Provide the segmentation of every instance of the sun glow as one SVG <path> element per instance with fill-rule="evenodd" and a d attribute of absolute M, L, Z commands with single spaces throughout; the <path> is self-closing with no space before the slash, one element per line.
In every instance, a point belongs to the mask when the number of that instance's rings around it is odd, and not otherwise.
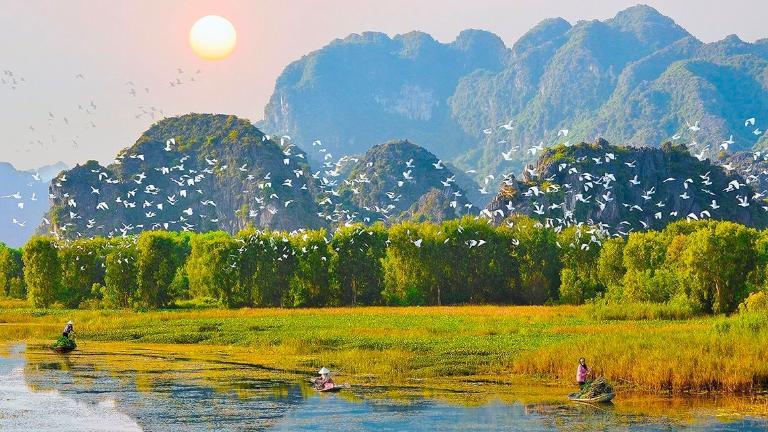
<path fill-rule="evenodd" d="M 194 23 L 190 30 L 189 37 L 190 46 L 197 55 L 202 58 L 208 60 L 220 60 L 225 58 L 234 50 L 236 43 L 236 31 L 232 23 L 222 17 L 214 15 L 210 15 L 201 18 Z"/>

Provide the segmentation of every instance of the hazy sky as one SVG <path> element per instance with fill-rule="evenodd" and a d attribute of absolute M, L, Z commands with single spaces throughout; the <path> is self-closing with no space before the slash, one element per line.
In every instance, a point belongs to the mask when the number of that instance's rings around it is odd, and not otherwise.
<path fill-rule="evenodd" d="M 582 19 L 605 19 L 638 2 L 621 0 L 267 0 L 238 1 L 152 0 L 99 1 L 95 0 L 0 0 L 0 78 L 10 81 L 5 69 L 24 79 L 13 91 L 9 84 L 0 84 L 0 159 L 26 169 L 62 160 L 72 165 L 89 159 L 110 162 L 118 150 L 128 146 L 155 121 L 142 111 L 162 110 L 166 116 L 190 112 L 232 113 L 255 121 L 261 118 L 276 77 L 288 63 L 347 34 L 371 30 L 393 34 L 422 29 L 441 41 L 451 41 L 464 28 L 486 29 L 500 35 L 508 46 L 541 19 L 560 16 L 572 23 Z M 702 41 L 711 42 L 733 33 L 750 42 L 768 36 L 768 0 L 666 0 L 645 2 L 669 16 Z M 231 57 L 215 63 L 198 59 L 188 47 L 188 30 L 197 18 L 211 14 L 224 16 L 234 24 L 238 33 L 238 45 Z M 184 83 L 171 88 L 170 82 L 179 79 Z M 128 93 L 135 88 L 136 97 Z"/>

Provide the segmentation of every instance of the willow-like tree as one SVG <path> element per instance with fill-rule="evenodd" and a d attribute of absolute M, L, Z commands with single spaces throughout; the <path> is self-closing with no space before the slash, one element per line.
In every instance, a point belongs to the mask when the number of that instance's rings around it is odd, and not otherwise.
<path fill-rule="evenodd" d="M 199 234 L 192 237 L 191 250 L 186 269 L 189 280 L 190 295 L 194 297 L 209 297 L 217 300 L 227 307 L 237 307 L 251 304 L 250 291 L 240 288 L 239 279 L 240 255 L 238 243 L 232 236 L 223 232 L 212 232 L 204 234 Z"/>
<path fill-rule="evenodd" d="M 83 301 L 92 296 L 91 290 L 94 284 L 103 285 L 104 281 L 106 248 L 107 242 L 104 238 L 95 238 L 93 239 L 80 239 L 60 246 L 59 254 L 62 271 L 61 288 L 58 293 L 57 300 L 68 307 L 75 308 Z"/>
<path fill-rule="evenodd" d="M 137 299 L 140 305 L 147 307 L 162 307 L 171 304 L 174 299 L 174 294 L 171 288 L 178 269 L 184 265 L 189 249 L 189 239 L 187 235 L 183 234 L 154 231 L 147 231 L 140 234 L 138 241 L 138 286 Z"/>
<path fill-rule="evenodd" d="M 707 229 L 701 229 L 690 234 L 682 255 L 681 270 L 683 272 L 686 290 L 691 298 L 699 302 L 705 311 L 716 313 L 731 313 L 748 295 L 747 277 L 757 264 L 757 255 L 754 244 L 759 234 L 754 230 L 732 222 L 721 222 Z"/>
<path fill-rule="evenodd" d="M 514 231 L 513 235 L 516 243 L 513 253 L 519 265 L 520 273 L 520 289 L 515 298 L 515 303 L 522 304 L 542 304 L 548 301 L 557 300 L 559 293 L 561 265 L 560 260 L 560 250 L 557 245 L 557 236 L 554 231 L 529 218 L 519 217 L 512 220 Z"/>
<path fill-rule="evenodd" d="M 330 272 L 330 267 L 332 259 L 332 251 L 328 244 L 327 234 L 325 230 L 321 229 L 294 234 L 291 238 L 291 244 L 295 253 L 295 269 L 290 285 L 290 304 L 295 307 L 304 306 L 316 307 L 338 305 L 338 296 L 331 283 Z"/>
<path fill-rule="evenodd" d="M 106 267 L 105 276 L 105 285 L 102 291 L 102 303 L 104 307 L 112 309 L 127 308 L 131 306 L 136 295 L 137 277 L 138 270 L 137 263 L 137 250 L 135 239 L 131 238 L 119 238 L 112 241 L 105 262 Z"/>
<path fill-rule="evenodd" d="M 56 241 L 48 237 L 33 237 L 25 246 L 23 251 L 24 273 L 28 294 L 28 298 L 35 307 L 48 307 L 55 301 L 61 282 L 61 269 Z"/>
<path fill-rule="evenodd" d="M 16 298 L 26 298 L 26 289 L 24 280 L 22 254 L 20 250 L 8 247 L 0 242 L 0 294 L 7 297 Z"/>
<path fill-rule="evenodd" d="M 338 287 L 341 305 L 376 305 L 381 303 L 381 293 L 384 288 L 384 276 L 381 261 L 386 252 L 387 231 L 382 224 L 378 223 L 369 227 L 359 225 L 342 227 L 334 233 L 331 245 L 334 251 L 332 266 L 334 279 Z"/>

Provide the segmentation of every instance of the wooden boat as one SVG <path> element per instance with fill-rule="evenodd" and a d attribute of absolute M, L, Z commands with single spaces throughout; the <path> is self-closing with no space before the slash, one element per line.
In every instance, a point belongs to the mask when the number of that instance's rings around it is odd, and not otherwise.
<path fill-rule="evenodd" d="M 318 392 L 327 392 L 331 393 L 334 392 L 338 392 L 345 388 L 344 386 L 334 385 L 334 387 L 319 389 L 318 388 Z"/>
<path fill-rule="evenodd" d="M 607 393 L 603 394 L 590 398 L 583 398 L 579 397 L 579 393 L 572 393 L 568 395 L 569 400 L 576 402 L 591 403 L 607 403 L 611 401 L 615 397 L 615 393 L 611 392 L 612 393 Z"/>
<path fill-rule="evenodd" d="M 54 350 L 54 351 L 61 354 L 70 352 L 74 350 L 76 348 L 74 347 L 68 347 L 58 346 L 52 349 Z"/>

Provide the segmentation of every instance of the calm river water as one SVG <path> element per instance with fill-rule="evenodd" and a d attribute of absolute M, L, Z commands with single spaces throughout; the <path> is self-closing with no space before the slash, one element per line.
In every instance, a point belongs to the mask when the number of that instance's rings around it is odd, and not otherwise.
<path fill-rule="evenodd" d="M 615 405 L 597 407 L 570 403 L 565 400 L 534 400 L 507 395 L 476 398 L 483 388 L 473 388 L 471 392 L 452 392 L 361 386 L 335 394 L 317 394 L 298 379 L 270 378 L 268 372 L 221 361 L 201 361 L 176 357 L 146 349 L 112 353 L 98 352 L 61 356 L 39 348 L 15 345 L 9 354 L 0 357 L 0 431 L 242 431 L 263 430 L 286 431 L 316 430 L 341 431 L 451 431 L 570 431 L 574 430 L 639 431 L 675 430 L 712 431 L 763 431 L 768 429 L 768 418 L 740 413 L 737 404 L 712 401 L 674 399 L 641 406 L 619 397 Z"/>

